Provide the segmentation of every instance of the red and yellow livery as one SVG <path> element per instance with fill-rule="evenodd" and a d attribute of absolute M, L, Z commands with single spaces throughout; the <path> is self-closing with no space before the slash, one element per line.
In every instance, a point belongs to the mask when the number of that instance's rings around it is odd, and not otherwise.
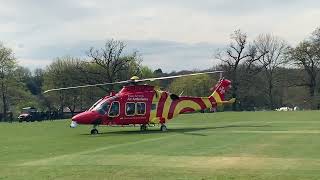
<path fill-rule="evenodd" d="M 128 125 L 140 125 L 142 130 L 146 130 L 148 124 L 161 124 L 161 130 L 163 131 L 167 130 L 165 124 L 171 119 L 181 114 L 186 113 L 213 108 L 226 103 L 232 103 L 236 100 L 234 99 L 227 101 L 224 100 L 224 96 L 226 92 L 231 86 L 231 81 L 222 78 L 213 89 L 213 93 L 208 97 L 200 97 L 180 96 L 164 91 L 159 90 L 153 86 L 147 85 L 136 85 L 124 86 L 123 89 L 116 94 L 112 94 L 101 99 L 92 106 L 88 111 L 78 114 L 72 118 L 71 127 L 75 127 L 79 124 L 91 124 L 95 127 L 91 130 L 91 134 L 95 134 L 99 131 L 95 128 L 99 125 L 117 125 L 121 126 Z"/>

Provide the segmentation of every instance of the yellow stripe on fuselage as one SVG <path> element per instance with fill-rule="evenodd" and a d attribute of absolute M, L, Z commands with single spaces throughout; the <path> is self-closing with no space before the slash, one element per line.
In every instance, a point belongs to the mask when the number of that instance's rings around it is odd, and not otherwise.
<path fill-rule="evenodd" d="M 201 98 L 204 103 L 206 106 L 206 108 L 211 108 L 212 106 L 211 102 L 210 102 L 209 98 L 204 97 L 202 98 Z"/>
<path fill-rule="evenodd" d="M 212 95 L 217 103 L 222 102 L 220 95 L 216 92 L 215 91 Z"/>
<path fill-rule="evenodd" d="M 169 114 L 170 108 L 173 102 L 169 95 L 166 97 L 162 112 L 161 117 L 157 117 L 158 112 L 157 111 L 162 109 L 158 109 L 162 93 L 167 93 L 165 92 L 156 90 L 156 91 L 153 97 L 152 104 L 156 104 L 156 109 L 150 111 L 150 115 L 149 122 L 152 123 L 156 123 L 154 124 L 160 123 L 160 119 L 163 118 L 166 120 L 169 119 Z M 175 108 L 173 113 L 173 117 L 172 118 L 176 117 L 184 108 L 191 108 L 197 111 L 197 110 L 201 110 L 201 106 L 199 104 L 192 100 L 183 100 L 178 103 Z M 212 104 L 208 97 L 201 97 L 201 99 L 207 108 L 211 108 Z M 214 92 L 212 95 L 215 100 L 217 103 L 222 102 L 220 97 L 218 93 Z"/>
<path fill-rule="evenodd" d="M 178 114 L 179 116 L 180 111 L 184 109 L 185 108 L 191 108 L 195 110 L 201 110 L 201 106 L 197 103 L 191 100 L 182 100 L 184 101 L 180 101 L 176 106 L 174 110 L 173 117 L 173 118 L 177 116 Z"/>
<path fill-rule="evenodd" d="M 156 106 L 156 108 L 152 110 L 151 108 L 149 120 L 150 123 L 152 123 L 156 124 L 159 123 L 159 118 L 156 117 L 157 111 L 158 108 Z M 152 104 L 156 104 L 158 107 L 159 95 L 160 94 L 156 94 L 159 92 L 155 91 L 155 93 L 153 97 Z M 150 106 L 152 107 L 152 105 Z"/>
<path fill-rule="evenodd" d="M 172 100 L 169 95 L 168 95 L 164 105 L 163 110 L 162 117 L 166 119 L 167 121 L 168 117 L 168 116 L 170 108 L 172 101 Z"/>

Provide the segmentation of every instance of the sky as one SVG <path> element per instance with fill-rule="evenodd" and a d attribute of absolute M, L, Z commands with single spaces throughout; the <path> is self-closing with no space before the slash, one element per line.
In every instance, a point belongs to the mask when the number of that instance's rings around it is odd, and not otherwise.
<path fill-rule="evenodd" d="M 12 48 L 20 65 L 33 69 L 38 68 L 44 68 L 52 62 L 55 58 L 67 55 L 86 58 L 86 53 L 90 47 L 101 48 L 107 40 L 113 39 L 120 40 L 126 43 L 126 53 L 138 51 L 143 60 L 143 64 L 148 66 L 154 70 L 160 68 L 165 72 L 184 70 L 200 70 L 209 68 L 218 63 L 214 58 L 214 54 L 218 48 L 222 48 L 230 44 L 230 34 L 238 28 L 247 33 L 249 38 L 253 39 L 262 33 L 269 33 L 284 39 L 292 46 L 305 39 L 320 25 L 320 1 L 316 0 L 178 0 L 57 0 L 53 1 L 31 0 L 0 0 L 0 41 L 7 47 Z"/>

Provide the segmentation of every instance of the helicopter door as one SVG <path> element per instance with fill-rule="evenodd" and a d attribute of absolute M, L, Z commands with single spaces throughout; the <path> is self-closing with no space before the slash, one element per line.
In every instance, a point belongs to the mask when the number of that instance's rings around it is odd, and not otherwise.
<path fill-rule="evenodd" d="M 125 105 L 125 113 L 126 117 L 125 119 L 125 123 L 130 124 L 141 124 L 146 123 L 146 103 L 144 102 L 127 102 Z"/>

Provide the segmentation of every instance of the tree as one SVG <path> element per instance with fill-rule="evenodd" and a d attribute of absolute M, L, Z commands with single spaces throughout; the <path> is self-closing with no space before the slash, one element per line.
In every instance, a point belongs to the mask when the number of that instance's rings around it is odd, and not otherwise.
<path fill-rule="evenodd" d="M 44 88 L 47 89 L 64 87 L 75 86 L 79 85 L 77 79 L 82 76 L 77 68 L 77 66 L 79 59 L 68 56 L 58 58 L 51 64 L 47 68 L 45 72 L 44 81 Z M 80 94 L 79 89 L 72 89 L 65 91 L 53 92 L 47 96 L 52 103 L 48 104 L 48 108 L 50 111 L 54 107 L 62 113 L 65 107 L 68 107 L 72 114 L 80 104 Z"/>
<path fill-rule="evenodd" d="M 140 78 L 142 77 L 142 73 L 143 67 L 141 64 L 142 60 L 140 56 L 139 56 L 137 52 L 135 52 L 131 55 L 128 55 L 123 57 L 123 59 L 127 59 L 125 64 L 123 65 L 123 69 L 119 71 L 119 80 L 125 80 L 129 79 L 133 76 L 139 76 Z"/>
<path fill-rule="evenodd" d="M 99 73 L 100 68 L 96 64 L 92 63 L 86 63 L 87 66 L 81 67 L 84 69 L 79 69 L 79 64 L 84 64 L 81 59 L 68 56 L 63 57 L 58 58 L 46 68 L 44 76 L 43 85 L 43 89 L 46 90 L 56 88 L 84 85 L 90 80 L 94 81 L 96 77 L 96 74 L 89 74 L 85 75 L 82 73 L 90 71 Z M 106 91 L 98 87 L 92 87 L 88 88 L 71 89 L 47 93 L 45 97 L 41 97 L 42 101 L 47 107 L 50 111 L 55 110 L 59 110 L 61 114 L 65 108 L 68 108 L 72 114 L 78 111 L 82 111 L 88 109 L 96 101 L 107 94 Z"/>
<path fill-rule="evenodd" d="M 12 81 L 13 73 L 17 65 L 16 63 L 16 59 L 14 56 L 13 51 L 9 48 L 4 47 L 1 43 L 0 45 L 0 90 L 1 94 L 2 110 L 3 115 L 4 119 L 6 119 L 9 106 L 8 97 L 8 90 Z"/>
<path fill-rule="evenodd" d="M 314 43 L 310 41 L 306 40 L 300 43 L 299 43 L 297 47 L 293 48 L 291 48 L 289 52 L 291 61 L 293 61 L 298 67 L 302 67 L 305 71 L 307 76 L 306 77 L 306 86 L 308 87 L 309 91 L 309 96 L 311 100 L 312 101 L 313 101 L 315 96 L 317 84 L 317 78 L 319 73 L 320 63 L 319 53 L 318 49 L 319 47 Z"/>
<path fill-rule="evenodd" d="M 27 79 L 26 84 L 28 88 L 33 95 L 41 95 L 41 92 L 43 83 L 44 73 L 45 73 L 43 69 L 38 68 L 34 70 L 33 73 L 29 73 L 31 74 L 29 78 Z"/>
<path fill-rule="evenodd" d="M 319 85 L 318 81 L 319 81 L 320 56 L 320 28 L 317 28 L 312 34 L 309 38 L 299 43 L 296 47 L 292 48 L 290 48 L 288 55 L 288 59 L 296 65 L 301 68 L 304 69 L 305 73 L 305 86 L 307 86 L 308 90 L 309 97 L 308 101 L 310 102 L 311 108 L 319 108 L 320 104 L 316 102 L 318 97 L 317 96 L 319 92 L 319 89 L 317 92 L 317 88 Z"/>
<path fill-rule="evenodd" d="M 254 45 L 256 46 L 258 51 L 262 54 L 265 52 L 268 52 L 263 56 L 261 57 L 259 61 L 260 61 L 262 67 L 264 68 L 265 78 L 267 82 L 267 94 L 269 98 L 269 107 L 270 109 L 274 109 L 274 89 L 277 78 L 276 75 L 276 71 L 280 66 L 285 64 L 286 62 L 285 55 L 288 50 L 288 46 L 286 42 L 278 37 L 270 35 L 271 34 L 262 34 L 258 36 L 258 38 L 254 41 Z"/>
<path fill-rule="evenodd" d="M 92 48 L 91 47 L 88 53 L 88 57 L 91 59 L 91 63 L 97 64 L 100 69 L 99 72 L 87 72 L 87 74 L 98 74 L 98 76 L 103 77 L 103 82 L 114 82 L 118 80 L 123 80 L 129 76 L 135 74 L 139 73 L 141 60 L 139 57 L 137 52 L 127 55 L 123 55 L 123 53 L 125 46 L 124 42 L 114 40 L 110 40 L 106 42 L 104 47 L 100 49 Z"/>
<path fill-rule="evenodd" d="M 218 50 L 215 57 L 222 62 L 224 67 L 233 83 L 231 91 L 233 97 L 238 98 L 239 78 L 239 72 L 238 70 L 240 66 L 245 67 L 246 77 L 254 76 L 253 74 L 259 73 L 262 68 L 261 66 L 257 66 L 256 63 L 267 53 L 265 52 L 258 51 L 256 46 L 249 44 L 247 40 L 247 34 L 239 30 L 235 30 L 230 36 L 232 41 L 228 47 L 223 50 Z M 234 103 L 233 108 L 235 111 L 236 107 L 236 103 Z"/>
<path fill-rule="evenodd" d="M 312 32 L 311 41 L 316 44 L 318 45 L 320 45 L 320 27 L 319 27 L 314 31 Z M 320 48 L 319 46 L 317 47 Z"/>
<path fill-rule="evenodd" d="M 210 90 L 214 85 L 216 81 L 217 80 L 212 79 L 209 75 L 202 75 L 200 76 L 195 76 L 179 78 L 174 80 L 169 86 L 169 90 L 171 93 L 175 93 L 179 95 L 179 94 L 183 93 L 183 95 L 192 96 L 201 96 L 205 97 L 209 95 L 210 94 Z"/>
<path fill-rule="evenodd" d="M 164 74 L 161 68 L 159 68 L 157 69 L 152 73 L 157 77 L 165 76 L 164 75 Z"/>
<path fill-rule="evenodd" d="M 152 70 L 147 66 L 141 66 L 140 70 L 140 74 L 138 74 L 142 77 L 140 78 L 151 78 L 155 76 Z"/>

